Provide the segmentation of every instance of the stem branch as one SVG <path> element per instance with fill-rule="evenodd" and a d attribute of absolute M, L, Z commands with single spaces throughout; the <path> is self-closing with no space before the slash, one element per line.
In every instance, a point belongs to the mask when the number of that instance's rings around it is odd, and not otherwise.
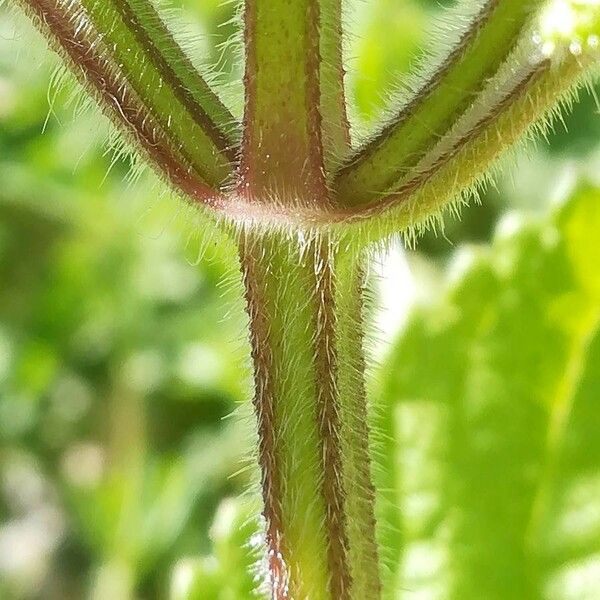
<path fill-rule="evenodd" d="M 416 94 L 374 138 L 352 158 L 338 174 L 335 186 L 341 203 L 346 206 L 369 203 L 394 190 L 394 185 L 413 169 L 431 146 L 451 129 L 457 120 L 472 103 L 517 45 L 534 12 L 539 9 L 545 0 L 487 0 L 466 31 L 433 75 L 424 82 Z"/>

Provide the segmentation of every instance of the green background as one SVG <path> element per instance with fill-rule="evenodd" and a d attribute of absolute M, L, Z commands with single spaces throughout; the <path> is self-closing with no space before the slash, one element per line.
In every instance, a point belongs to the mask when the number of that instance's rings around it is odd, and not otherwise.
<path fill-rule="evenodd" d="M 251 388 L 239 285 L 231 249 L 147 172 L 132 178 L 129 158 L 108 148 L 109 127 L 70 84 L 62 84 L 56 60 L 21 15 L 0 8 L 0 599 L 195 599 L 244 600 L 252 597 L 256 498 L 251 457 L 252 423 L 247 401 Z M 375 258 L 382 276 L 372 283 L 386 310 L 377 316 L 370 381 L 377 445 L 376 475 L 390 597 L 412 599 L 600 599 L 600 407 L 600 119 L 592 96 L 586 93 L 548 142 L 513 155 L 492 189 L 458 221 L 448 219 L 445 235 L 426 235 L 415 250 Z M 348 3 L 351 110 L 359 133 L 366 131 L 427 44 L 426 31 L 446 3 L 388 0 Z M 241 105 L 239 46 L 233 5 L 211 0 L 189 0 L 177 18 L 185 23 L 195 58 L 219 71 L 218 86 L 238 115 Z"/>

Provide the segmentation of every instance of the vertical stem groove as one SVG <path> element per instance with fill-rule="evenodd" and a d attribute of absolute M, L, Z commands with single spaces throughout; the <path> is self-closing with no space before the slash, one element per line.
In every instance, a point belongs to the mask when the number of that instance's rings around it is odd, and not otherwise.
<path fill-rule="evenodd" d="M 322 139 L 325 165 L 329 174 L 335 170 L 347 156 L 351 148 L 350 127 L 347 113 L 345 83 L 345 71 L 343 62 L 343 43 L 342 0 L 320 0 L 321 43 L 320 48 L 321 65 L 320 74 L 320 85 L 321 89 L 320 108 L 322 124 Z"/>
<path fill-rule="evenodd" d="M 359 256 L 339 260 L 337 270 L 341 283 L 337 295 L 337 311 L 345 316 L 339 327 L 339 361 L 343 365 L 339 372 L 338 388 L 340 397 L 347 399 L 342 404 L 342 453 L 350 458 L 345 462 L 346 488 L 354 491 L 347 496 L 346 512 L 348 516 L 349 560 L 352 566 L 353 587 L 356 598 L 380 598 L 382 590 L 380 563 L 375 514 L 375 502 L 376 498 L 372 472 L 370 418 L 367 408 L 367 395 L 365 382 L 366 364 L 364 348 L 366 278 L 363 265 L 363 258 Z"/>
<path fill-rule="evenodd" d="M 344 600 L 350 597 L 351 579 L 348 563 L 348 546 L 347 525 L 345 511 L 345 491 L 342 473 L 340 397 L 337 387 L 338 369 L 338 361 L 336 343 L 336 300 L 332 250 L 326 242 L 319 243 L 315 253 L 315 280 L 317 311 L 315 326 L 315 366 L 317 386 L 317 400 L 318 422 L 322 455 L 322 492 L 325 503 L 326 532 L 328 537 L 328 557 L 331 574 L 330 584 L 332 597 Z"/>
<path fill-rule="evenodd" d="M 241 246 L 241 258 L 247 309 L 250 324 L 251 352 L 254 368 L 255 385 L 254 408 L 257 421 L 259 445 L 258 457 L 261 468 L 261 483 L 264 509 L 263 513 L 266 524 L 266 536 L 268 575 L 273 598 L 277 600 L 288 598 L 288 574 L 281 547 L 282 523 L 281 509 L 278 500 L 281 496 L 281 485 L 275 449 L 276 424 L 275 413 L 276 396 L 272 374 L 274 370 L 273 350 L 269 340 L 269 320 L 263 309 L 264 301 L 261 296 L 260 271 L 251 247 L 244 239 Z"/>
<path fill-rule="evenodd" d="M 240 244 L 241 262 L 245 285 L 255 377 L 255 407 L 258 425 L 261 477 L 272 597 L 278 600 L 288 598 L 318 600 L 377 600 L 380 596 L 378 553 L 375 539 L 374 498 L 369 459 L 369 436 L 365 397 L 361 307 L 362 275 L 356 263 L 357 257 L 341 257 L 335 242 L 327 237 L 317 237 L 304 242 L 273 234 L 247 234 Z"/>

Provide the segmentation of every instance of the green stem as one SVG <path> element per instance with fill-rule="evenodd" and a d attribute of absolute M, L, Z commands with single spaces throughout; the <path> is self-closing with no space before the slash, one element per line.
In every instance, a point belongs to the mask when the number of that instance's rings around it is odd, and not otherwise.
<path fill-rule="evenodd" d="M 81 0 L 81 5 L 87 13 L 96 30 L 102 33 L 102 38 L 108 53 L 116 64 L 122 77 L 135 91 L 149 114 L 153 116 L 171 139 L 172 146 L 180 153 L 188 167 L 207 184 L 218 189 L 231 180 L 233 174 L 234 144 L 220 128 L 231 128 L 233 119 L 176 44 L 170 33 L 150 3 L 145 0 Z M 218 124 L 213 121 L 213 117 L 219 119 Z"/>
<path fill-rule="evenodd" d="M 506 60 L 519 41 L 533 13 L 541 7 L 545 0 L 487 0 L 467 30 L 438 69 L 423 84 L 415 96 L 339 173 L 335 188 L 344 205 L 364 204 L 378 199 L 387 192 L 393 191 L 393 186 L 415 167 L 428 150 L 451 128 Z"/>
<path fill-rule="evenodd" d="M 335 172 L 351 150 L 350 129 L 346 103 L 343 43 L 342 0 L 320 0 L 320 56 L 321 60 L 320 79 L 321 94 L 320 109 L 322 120 L 322 138 L 325 166 L 328 172 Z"/>
<path fill-rule="evenodd" d="M 24 10 L 49 39 L 53 48 L 58 51 L 75 73 L 80 83 L 88 88 L 112 122 L 121 129 L 158 173 L 193 200 L 201 203 L 212 204 L 216 201 L 214 190 L 192 172 L 172 139 L 171 132 L 167 132 L 147 108 L 132 86 L 124 77 L 104 41 L 104 36 L 95 29 L 80 5 L 59 0 L 17 0 Z"/>
<path fill-rule="evenodd" d="M 363 220 L 371 218 L 369 237 L 370 242 L 381 240 L 399 230 L 406 231 L 421 226 L 433 215 L 439 214 L 447 206 L 476 188 L 502 154 L 527 136 L 546 132 L 560 113 L 561 104 L 567 103 L 573 98 L 575 91 L 583 85 L 598 66 L 594 55 L 575 56 L 567 55 L 559 64 L 554 65 L 548 60 L 530 66 L 530 70 L 497 106 L 492 107 L 479 123 L 458 140 L 447 154 L 440 156 L 430 170 L 420 173 L 405 183 L 397 193 L 388 196 L 370 210 L 365 210 L 361 216 Z"/>
<path fill-rule="evenodd" d="M 320 17 L 318 0 L 246 0 L 244 12 L 246 65 L 245 82 L 246 97 L 239 190 L 254 201 L 268 201 L 276 197 L 278 202 L 290 207 L 305 203 L 323 205 L 327 194 L 325 183 L 321 135 L 320 92 Z"/>
<path fill-rule="evenodd" d="M 371 482 L 362 336 L 362 273 L 357 256 L 342 256 L 333 239 L 317 237 L 303 243 L 275 235 L 248 234 L 240 244 L 241 265 L 245 283 L 255 375 L 255 405 L 259 437 L 258 459 L 261 469 L 270 583 L 273 598 L 344 599 L 368 600 L 380 598 L 380 583 L 374 514 L 374 494 Z"/>

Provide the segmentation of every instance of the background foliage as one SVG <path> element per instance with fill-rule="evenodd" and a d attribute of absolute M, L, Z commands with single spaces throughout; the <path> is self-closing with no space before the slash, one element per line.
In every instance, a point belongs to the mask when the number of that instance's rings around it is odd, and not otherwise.
<path fill-rule="evenodd" d="M 131 183 L 127 158 L 106 150 L 107 127 L 94 111 L 80 107 L 67 86 L 48 85 L 56 63 L 23 19 L 0 11 L 0 528 L 0 598 L 15 599 L 144 598 L 244 600 L 251 597 L 252 531 L 251 468 L 246 467 L 251 437 L 246 403 L 250 388 L 244 360 L 243 313 L 236 297 L 235 264 L 217 236 L 201 244 L 192 217 L 147 174 Z M 592 95 L 586 94 L 548 144 L 517 155 L 496 187 L 440 236 L 425 236 L 416 251 L 377 258 L 384 279 L 377 285 L 385 308 L 377 317 L 380 341 L 373 349 L 380 362 L 371 375 L 378 439 L 377 468 L 391 597 L 424 599 L 597 598 L 600 587 L 600 412 L 596 406 L 600 393 L 600 191 L 593 175 L 600 172 L 600 122 Z M 348 53 L 354 70 L 350 82 L 355 117 L 363 127 L 375 120 L 386 99 L 424 44 L 426 28 L 441 7 L 437 1 L 356 0 L 349 11 Z M 240 67 L 235 42 L 234 6 L 215 0 L 188 1 L 182 8 L 196 47 L 220 72 L 218 83 L 239 112 Z M 243 418 L 227 418 L 238 405 Z"/>

